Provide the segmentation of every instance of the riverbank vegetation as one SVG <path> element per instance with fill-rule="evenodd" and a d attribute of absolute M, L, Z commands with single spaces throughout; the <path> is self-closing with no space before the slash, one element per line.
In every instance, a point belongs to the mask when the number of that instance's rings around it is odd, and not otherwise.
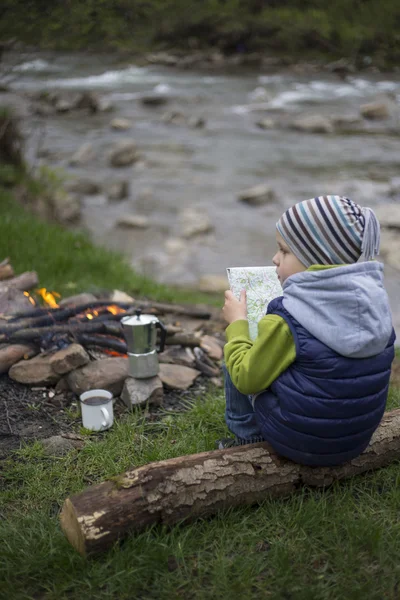
<path fill-rule="evenodd" d="M 136 52 L 173 48 L 189 51 L 216 48 L 225 53 L 246 53 L 257 52 L 281 54 L 299 58 L 299 53 L 305 57 L 331 59 L 345 56 L 360 66 L 372 63 L 378 66 L 394 66 L 400 58 L 400 4 L 395 0 L 358 0 L 354 2 L 343 0 L 328 3 L 320 0 L 190 0 L 114 0 L 91 0 L 47 3 L 42 0 L 31 0 L 28 7 L 24 0 L 3 0 L 0 21 L 0 40 L 17 39 L 43 48 L 69 50 L 103 49 Z"/>

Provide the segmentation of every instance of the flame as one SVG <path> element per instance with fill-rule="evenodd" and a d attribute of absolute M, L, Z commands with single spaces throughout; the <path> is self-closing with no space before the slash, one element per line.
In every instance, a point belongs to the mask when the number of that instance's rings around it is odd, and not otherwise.
<path fill-rule="evenodd" d="M 36 303 L 34 299 L 29 293 L 30 292 L 24 291 L 23 293 L 29 300 L 32 305 L 36 306 Z"/>
<path fill-rule="evenodd" d="M 101 307 L 98 309 L 88 309 L 82 313 L 83 316 L 90 320 L 91 320 L 100 315 L 108 312 L 114 315 L 124 313 L 126 312 L 126 310 L 121 308 L 116 305 L 106 305 L 108 306 Z"/>
<path fill-rule="evenodd" d="M 58 308 L 59 306 L 56 300 L 56 298 L 61 298 L 60 294 L 54 291 L 50 292 L 48 292 L 46 288 L 42 288 L 35 290 L 38 295 L 42 297 L 45 302 L 52 308 Z"/>

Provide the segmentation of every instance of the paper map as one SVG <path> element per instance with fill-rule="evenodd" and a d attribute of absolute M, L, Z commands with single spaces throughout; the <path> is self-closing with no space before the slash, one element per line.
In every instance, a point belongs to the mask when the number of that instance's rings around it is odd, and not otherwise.
<path fill-rule="evenodd" d="M 269 302 L 273 299 L 282 295 L 283 291 L 276 274 L 276 268 L 273 266 L 267 267 L 239 267 L 227 268 L 227 274 L 231 291 L 239 300 L 241 290 L 246 289 L 249 328 L 250 336 L 253 340 L 257 337 L 258 329 L 258 321 L 265 315 Z"/>

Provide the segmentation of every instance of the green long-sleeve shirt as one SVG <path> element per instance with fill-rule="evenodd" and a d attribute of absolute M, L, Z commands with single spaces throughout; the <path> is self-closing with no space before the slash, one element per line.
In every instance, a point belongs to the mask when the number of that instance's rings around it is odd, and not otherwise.
<path fill-rule="evenodd" d="M 225 363 L 234 385 L 242 394 L 256 394 L 269 387 L 277 377 L 291 365 L 296 358 L 296 349 L 294 339 L 287 322 L 280 316 L 271 314 L 264 317 L 258 322 L 258 336 L 254 341 L 250 338 L 248 320 L 239 320 L 232 323 L 226 329 L 227 342 L 224 348 Z M 313 265 L 306 270 L 314 271 L 338 267 L 344 265 Z"/>

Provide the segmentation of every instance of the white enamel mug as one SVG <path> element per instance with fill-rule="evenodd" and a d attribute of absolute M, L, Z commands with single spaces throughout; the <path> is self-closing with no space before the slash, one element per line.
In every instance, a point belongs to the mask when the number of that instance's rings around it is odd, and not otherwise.
<path fill-rule="evenodd" d="M 82 420 L 82 424 L 86 429 L 94 431 L 100 431 L 108 429 L 113 425 L 113 396 L 109 391 L 101 389 L 94 389 L 83 393 L 80 396 L 80 401 Z"/>

